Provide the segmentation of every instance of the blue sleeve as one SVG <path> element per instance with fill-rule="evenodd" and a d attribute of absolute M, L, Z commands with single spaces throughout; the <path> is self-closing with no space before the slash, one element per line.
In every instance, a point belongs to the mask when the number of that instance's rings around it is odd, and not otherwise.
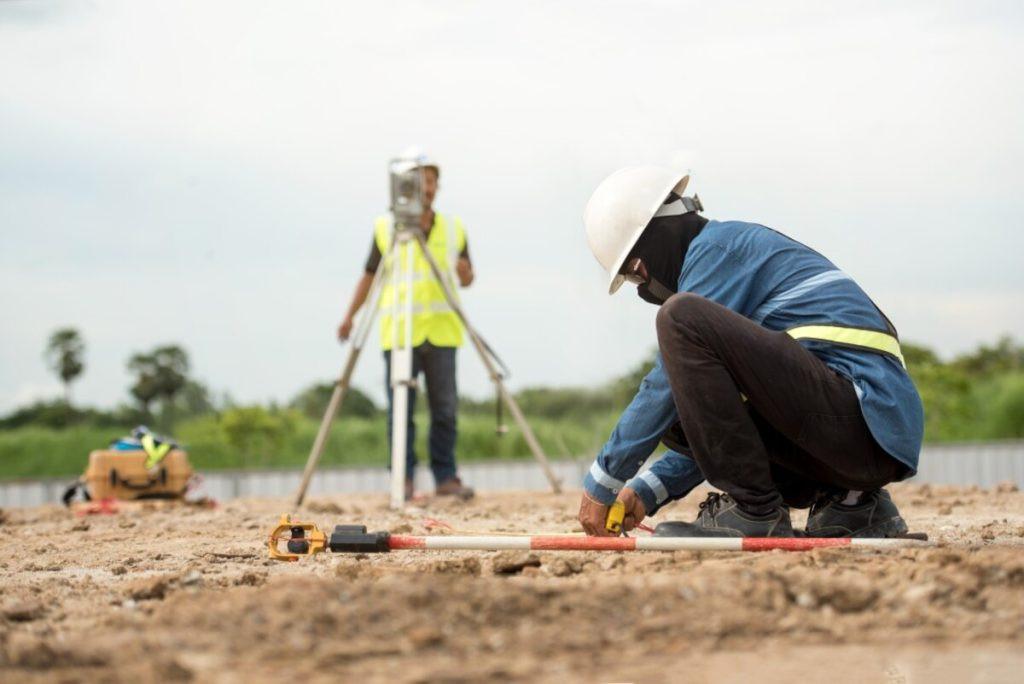
<path fill-rule="evenodd" d="M 622 415 L 584 480 L 584 487 L 591 497 L 604 504 L 611 504 L 628 479 L 635 475 L 655 449 L 666 431 L 677 418 L 670 387 L 659 353 L 654 367 L 643 380 L 637 393 Z"/>
<path fill-rule="evenodd" d="M 752 277 L 753 265 L 746 265 L 730 251 L 718 244 L 711 242 L 695 244 L 687 253 L 677 288 L 677 292 L 688 292 L 698 295 L 722 305 L 742 315 L 749 317 L 760 302 L 753 291 L 756 279 Z"/>
<path fill-rule="evenodd" d="M 648 515 L 652 515 L 665 504 L 685 497 L 690 491 L 703 482 L 705 478 L 692 457 L 675 451 L 668 451 L 647 470 L 627 482 L 626 486 L 634 490 L 642 501 Z"/>

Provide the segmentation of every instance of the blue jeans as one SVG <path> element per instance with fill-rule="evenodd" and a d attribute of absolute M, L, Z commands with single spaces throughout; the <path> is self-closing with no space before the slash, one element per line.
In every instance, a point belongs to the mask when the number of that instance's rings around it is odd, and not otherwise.
<path fill-rule="evenodd" d="M 417 378 L 422 371 L 425 378 L 428 402 L 431 416 L 429 434 L 430 467 L 436 483 L 440 484 L 456 476 L 455 450 L 457 421 L 456 358 L 456 347 L 438 347 L 426 342 L 413 349 L 413 377 Z M 415 426 L 413 418 L 417 391 L 410 389 L 407 425 L 407 478 L 414 476 L 417 460 L 415 452 Z M 387 425 L 389 449 L 392 435 L 392 390 L 390 384 L 390 351 L 385 351 L 385 382 L 388 401 Z"/>

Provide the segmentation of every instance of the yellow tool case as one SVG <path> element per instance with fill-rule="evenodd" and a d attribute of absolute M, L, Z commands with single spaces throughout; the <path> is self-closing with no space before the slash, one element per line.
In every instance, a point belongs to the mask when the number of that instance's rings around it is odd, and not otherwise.
<path fill-rule="evenodd" d="M 87 496 L 95 500 L 113 498 L 123 500 L 146 499 L 170 499 L 183 497 L 194 474 L 187 453 L 181 449 L 170 450 L 153 468 L 145 468 L 147 456 L 146 451 L 95 450 L 90 453 L 87 469 L 80 481 L 84 484 Z"/>

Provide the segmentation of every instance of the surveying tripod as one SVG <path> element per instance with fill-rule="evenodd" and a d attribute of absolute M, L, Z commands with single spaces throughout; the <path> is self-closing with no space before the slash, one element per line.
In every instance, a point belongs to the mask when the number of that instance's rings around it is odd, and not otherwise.
<path fill-rule="evenodd" d="M 441 286 L 448 305 L 460 320 L 497 390 L 499 405 L 503 401 L 519 426 L 529 447 L 545 474 L 554 492 L 559 494 L 561 487 L 544 452 L 514 398 L 507 388 L 495 354 L 468 320 L 455 294 L 452 283 L 440 268 L 428 247 L 424 233 L 419 227 L 407 225 L 396 218 L 391 243 L 375 274 L 361 315 L 353 335 L 349 353 L 324 415 L 312 447 L 295 500 L 297 506 L 302 504 L 326 442 L 332 422 L 350 385 L 351 376 L 370 332 L 385 279 L 390 281 L 393 293 L 391 314 L 392 330 L 391 371 L 389 379 L 392 395 L 391 466 L 390 507 L 394 509 L 402 509 L 405 498 L 407 420 L 409 408 L 409 392 L 416 382 L 412 372 L 413 261 L 417 244 L 428 264 L 434 277 Z"/>

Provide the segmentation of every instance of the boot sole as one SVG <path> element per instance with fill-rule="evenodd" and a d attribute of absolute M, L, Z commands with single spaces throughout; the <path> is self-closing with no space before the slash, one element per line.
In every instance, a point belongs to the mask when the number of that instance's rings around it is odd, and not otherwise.
<path fill-rule="evenodd" d="M 909 529 L 905 521 L 899 516 L 897 516 L 871 527 L 860 530 L 850 536 L 860 538 L 888 538 L 899 537 L 907 534 Z"/>
<path fill-rule="evenodd" d="M 816 538 L 827 538 L 848 536 L 852 538 L 888 538 L 907 537 L 909 529 L 906 523 L 902 517 L 896 516 L 873 526 L 861 529 L 849 534 L 816 534 L 805 531 L 800 531 L 797 536 Z"/>

